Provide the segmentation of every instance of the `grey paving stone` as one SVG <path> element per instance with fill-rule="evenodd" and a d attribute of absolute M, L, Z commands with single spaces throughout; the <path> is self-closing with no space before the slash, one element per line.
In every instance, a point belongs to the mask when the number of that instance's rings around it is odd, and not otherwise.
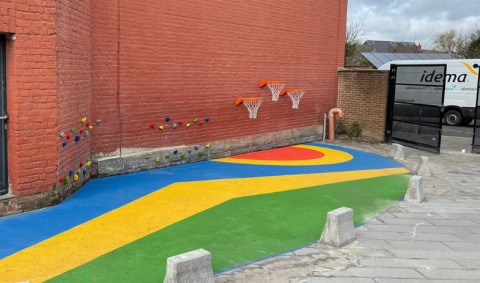
<path fill-rule="evenodd" d="M 443 218 L 436 214 L 428 213 L 390 213 L 400 219 L 426 219 L 424 220 L 437 219 L 441 220 L 445 218 Z"/>
<path fill-rule="evenodd" d="M 435 225 L 438 226 L 458 227 L 480 227 L 480 225 L 477 223 L 471 220 L 463 220 L 457 219 L 455 220 L 431 220 L 430 222 Z"/>
<path fill-rule="evenodd" d="M 397 217 L 392 214 L 388 212 L 386 213 L 385 213 L 379 216 L 378 218 L 381 219 L 396 219 Z"/>
<path fill-rule="evenodd" d="M 428 202 L 439 203 L 452 203 L 453 201 L 449 199 L 437 197 L 429 195 L 426 196 Z"/>
<path fill-rule="evenodd" d="M 366 228 L 364 224 L 363 226 L 357 227 L 356 230 L 358 232 L 370 231 L 367 227 Z"/>
<path fill-rule="evenodd" d="M 480 227 L 465 227 L 465 228 L 474 233 L 479 234 L 480 234 Z"/>
<path fill-rule="evenodd" d="M 402 279 L 382 278 L 377 278 L 374 280 L 378 283 L 478 283 L 477 281 L 473 280 L 439 280 L 419 279 Z"/>
<path fill-rule="evenodd" d="M 463 267 L 456 262 L 452 260 L 434 259 L 408 259 L 386 258 L 381 259 L 377 258 L 372 258 L 370 259 L 364 259 L 360 260 L 360 264 L 364 266 L 375 267 L 387 267 L 410 268 L 414 268 L 421 267 L 434 269 L 443 268 L 460 269 Z"/>
<path fill-rule="evenodd" d="M 300 256 L 306 255 L 317 254 L 321 252 L 320 250 L 314 248 L 307 247 L 294 251 L 293 252 L 295 255 Z"/>
<path fill-rule="evenodd" d="M 420 226 L 422 225 L 418 226 L 418 230 L 421 232 L 428 233 L 436 234 L 434 233 L 443 234 L 457 234 L 472 233 L 471 229 L 470 231 L 465 228 L 473 228 L 471 227 L 454 227 L 434 226 Z"/>
<path fill-rule="evenodd" d="M 357 232 L 357 238 L 360 239 L 374 239 L 385 240 L 389 239 L 394 240 L 404 240 L 405 238 L 403 235 L 397 232 L 373 232 L 369 231 L 371 232 Z"/>
<path fill-rule="evenodd" d="M 425 207 L 421 206 L 415 207 L 408 207 L 404 206 L 404 208 L 409 210 L 410 212 L 415 213 L 421 213 L 442 214 L 444 213 L 449 214 L 453 214 L 451 213 L 458 214 L 462 213 L 473 214 L 480 214 L 480 210 L 478 210 L 470 208 L 438 208 L 425 206 Z"/>
<path fill-rule="evenodd" d="M 375 283 L 375 280 L 371 278 L 357 278 L 359 277 L 351 278 L 345 278 L 325 277 L 311 277 L 306 279 L 306 281 L 302 280 L 301 282 L 312 283 Z"/>
<path fill-rule="evenodd" d="M 451 208 L 455 208 L 459 207 L 464 208 L 480 208 L 480 203 L 440 203 L 428 202 L 427 205 L 432 207 Z"/>
<path fill-rule="evenodd" d="M 480 253 L 480 243 L 476 242 L 442 242 L 446 245 L 454 250 L 459 251 L 479 251 Z"/>
<path fill-rule="evenodd" d="M 391 245 L 395 247 L 397 249 L 404 249 L 411 250 L 409 249 L 420 250 L 446 250 L 448 251 L 453 250 L 441 242 L 418 241 L 406 241 L 388 240 L 387 242 Z"/>
<path fill-rule="evenodd" d="M 409 278 L 416 279 L 425 278 L 424 276 L 412 268 L 393 268 L 371 267 L 367 267 L 361 268 L 354 267 L 356 268 L 350 268 L 345 270 L 329 272 L 332 276 L 337 277 L 356 277 L 379 278 Z"/>
<path fill-rule="evenodd" d="M 368 225 L 367 223 L 366 227 L 371 231 L 386 232 L 409 232 L 413 231 L 414 227 L 415 226 L 401 225 Z"/>
<path fill-rule="evenodd" d="M 480 259 L 480 252 L 473 252 L 451 251 L 439 251 L 417 250 L 406 250 L 398 249 L 396 250 L 390 250 L 390 254 L 391 253 L 398 258 L 425 259 L 450 259 L 454 260 L 459 259 L 475 260 Z"/>
<path fill-rule="evenodd" d="M 384 224 L 391 225 L 424 225 L 429 226 L 427 225 L 432 225 L 430 222 L 424 219 L 385 219 L 384 222 Z"/>
<path fill-rule="evenodd" d="M 400 233 L 404 238 L 404 240 L 419 241 L 430 241 L 435 242 L 452 241 L 463 241 L 463 239 L 456 236 L 457 235 L 449 234 L 441 234 L 419 233 L 414 233 L 416 234 L 408 233 Z M 458 234 L 461 235 L 476 235 L 474 234 Z M 395 240 L 397 239 L 393 239 L 391 240 Z"/>
<path fill-rule="evenodd" d="M 468 270 L 446 269 L 437 269 L 431 270 L 423 268 L 418 268 L 416 269 L 426 277 L 430 279 L 454 280 L 458 279 L 469 280 L 480 280 L 480 270 Z"/>
<path fill-rule="evenodd" d="M 358 245 L 356 246 L 371 249 L 393 249 L 394 247 L 390 245 L 384 240 L 373 240 L 363 239 L 359 239 L 358 241 Z"/>
<path fill-rule="evenodd" d="M 380 219 L 376 218 L 374 219 L 373 219 L 367 222 L 368 225 L 384 225 L 385 223 L 384 224 L 384 219 Z"/>
<path fill-rule="evenodd" d="M 480 260 L 462 259 L 460 259 L 455 260 L 455 261 L 464 267 L 468 269 L 480 269 Z"/>
<path fill-rule="evenodd" d="M 480 221 L 480 214 L 465 214 L 461 213 L 463 214 L 438 214 L 443 218 L 453 220 L 457 219 L 460 220 L 476 220 Z"/>
<path fill-rule="evenodd" d="M 455 236 L 463 240 L 463 241 L 472 242 L 480 242 L 480 234 L 456 234 Z"/>

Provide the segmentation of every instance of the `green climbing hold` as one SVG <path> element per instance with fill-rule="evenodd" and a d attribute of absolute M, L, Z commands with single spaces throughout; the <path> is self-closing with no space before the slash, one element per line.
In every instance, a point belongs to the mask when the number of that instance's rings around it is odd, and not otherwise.
<path fill-rule="evenodd" d="M 183 152 L 181 155 L 181 158 L 184 158 L 185 154 Z"/>
<path fill-rule="evenodd" d="M 169 158 L 171 156 L 168 154 L 164 156 L 167 158 Z"/>
<path fill-rule="evenodd" d="M 71 131 L 73 134 L 76 130 L 76 128 L 72 128 Z"/>
<path fill-rule="evenodd" d="M 194 123 L 197 123 L 198 121 L 198 119 L 196 119 L 195 118 Z"/>
<path fill-rule="evenodd" d="M 69 182 L 69 177 L 66 177 L 64 181 L 64 184 L 68 184 Z"/>
<path fill-rule="evenodd" d="M 203 156 L 203 151 L 200 151 L 199 154 L 199 156 Z"/>

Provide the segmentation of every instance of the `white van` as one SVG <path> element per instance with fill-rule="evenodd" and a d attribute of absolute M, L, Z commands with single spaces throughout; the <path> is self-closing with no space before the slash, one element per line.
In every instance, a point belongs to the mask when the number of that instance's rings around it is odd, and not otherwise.
<path fill-rule="evenodd" d="M 447 125 L 456 126 L 462 124 L 470 124 L 474 118 L 477 93 L 480 59 L 459 59 L 457 60 L 418 60 L 396 61 L 392 61 L 379 68 L 379 70 L 390 70 L 390 65 L 394 64 L 399 65 L 420 65 L 447 64 L 447 69 L 445 96 L 444 107 L 445 105 L 444 116 L 444 120 Z M 435 74 L 423 74 L 423 80 L 426 81 L 440 78 Z"/>

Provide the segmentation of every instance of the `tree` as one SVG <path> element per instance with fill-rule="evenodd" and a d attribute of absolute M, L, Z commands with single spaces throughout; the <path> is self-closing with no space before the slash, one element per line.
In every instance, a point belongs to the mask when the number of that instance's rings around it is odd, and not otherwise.
<path fill-rule="evenodd" d="M 471 58 L 471 53 L 468 52 L 470 45 L 476 40 L 480 37 L 480 24 L 473 24 L 469 29 L 465 31 L 463 30 L 451 29 L 447 31 L 438 33 L 434 37 L 434 41 L 435 49 L 441 52 L 448 53 L 460 58 Z"/>
<path fill-rule="evenodd" d="M 478 39 L 472 42 L 469 46 L 467 50 L 467 58 L 480 58 L 480 36 Z"/>
<path fill-rule="evenodd" d="M 366 51 L 362 44 L 361 37 L 363 33 L 364 26 L 365 26 L 364 22 L 354 21 L 348 21 L 347 26 L 345 44 L 345 57 L 344 66 L 368 66 L 371 64 L 359 53 L 365 51 Z"/>

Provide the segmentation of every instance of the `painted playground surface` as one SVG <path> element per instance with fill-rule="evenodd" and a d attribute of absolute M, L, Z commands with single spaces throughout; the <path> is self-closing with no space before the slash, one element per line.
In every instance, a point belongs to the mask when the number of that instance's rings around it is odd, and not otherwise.
<path fill-rule="evenodd" d="M 0 218 L 0 282 L 157 282 L 163 282 L 168 257 L 202 248 L 211 252 L 213 269 L 217 272 L 291 250 L 318 240 L 325 224 L 327 212 L 345 206 L 355 210 L 354 219 L 356 226 L 381 213 L 402 198 L 408 188 L 409 172 L 399 163 L 374 154 L 328 145 L 312 143 L 215 160 L 92 180 L 70 198 L 57 206 L 23 214 Z"/>

